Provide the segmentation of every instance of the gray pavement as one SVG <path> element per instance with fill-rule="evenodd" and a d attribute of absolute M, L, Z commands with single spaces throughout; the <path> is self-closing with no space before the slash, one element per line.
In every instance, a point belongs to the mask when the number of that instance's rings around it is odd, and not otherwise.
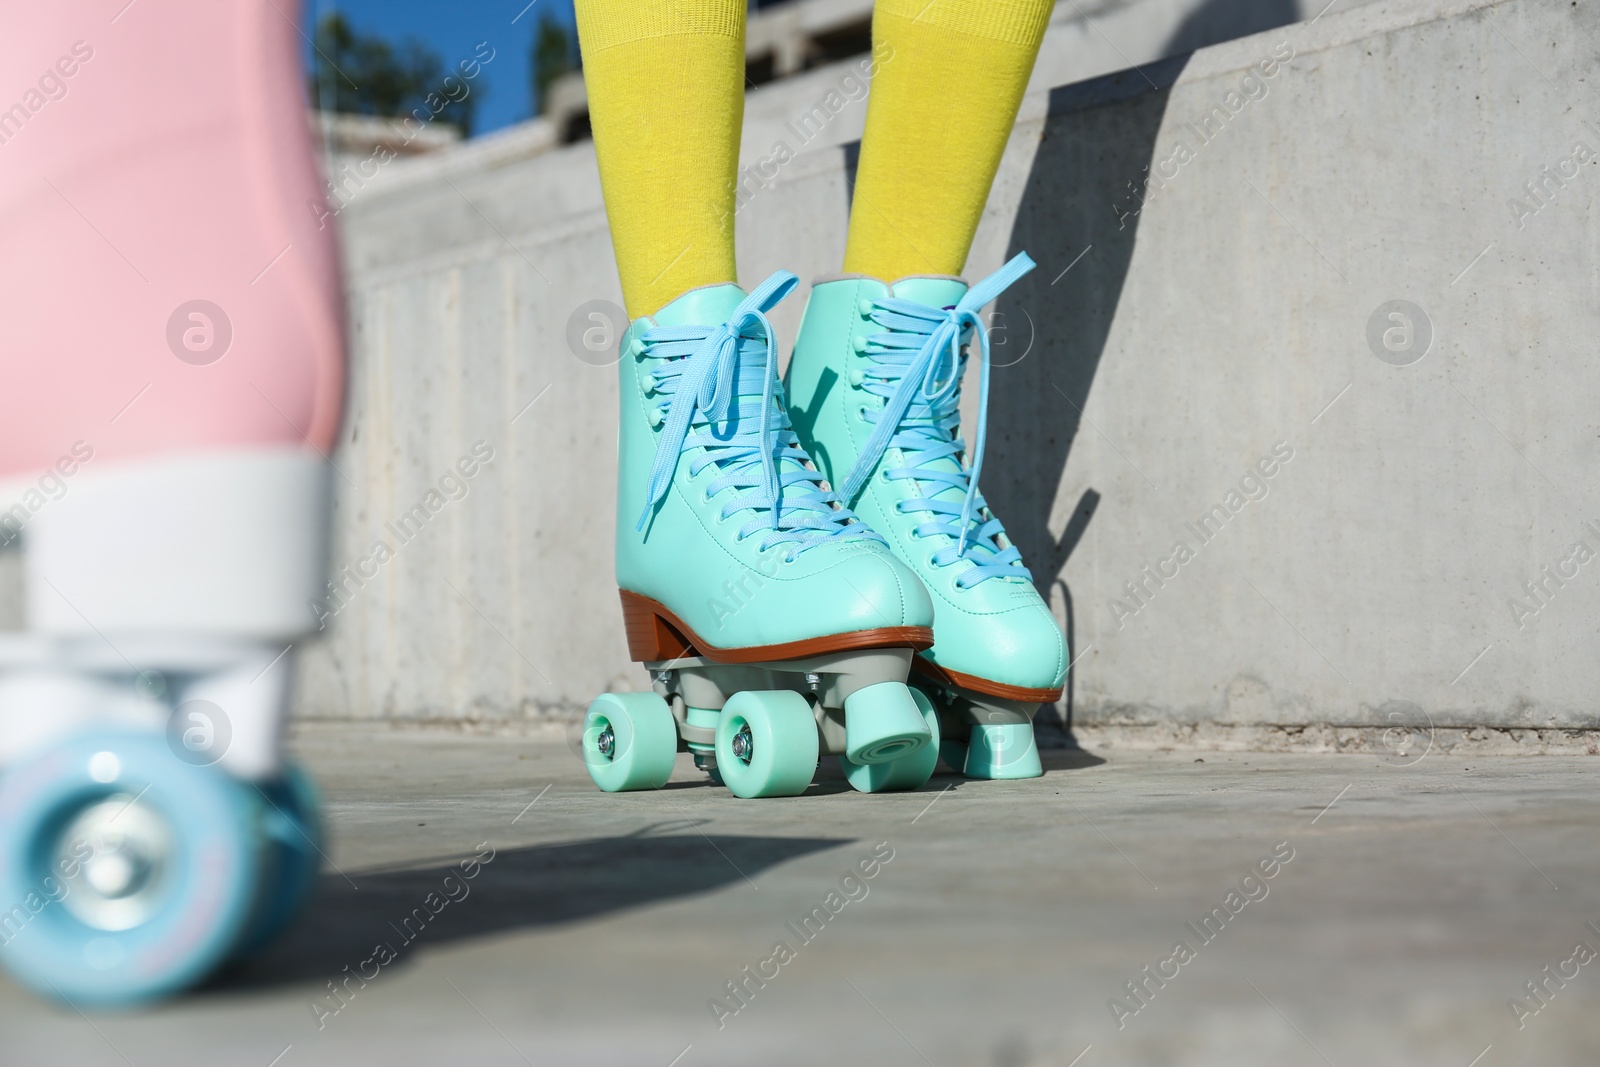
<path fill-rule="evenodd" d="M 1594 762 L 1586 757 L 1460 757 L 1433 752 L 1408 766 L 1371 755 L 1047 751 L 1043 780 L 993 784 L 940 776 L 918 793 L 869 797 L 851 792 L 831 766 L 804 798 L 744 802 L 703 781 L 685 759 L 664 792 L 602 796 L 564 742 L 318 723 L 301 727 L 294 744 L 326 788 L 333 842 L 311 913 L 290 937 L 246 968 L 176 1002 L 144 1013 L 89 1017 L 38 1002 L 0 981 L 0 1064 L 146 1065 L 477 1064 L 811 1064 L 958 1065 L 1245 1064 L 1430 1065 L 1595 1064 L 1600 1049 L 1600 961 L 1582 963 L 1577 943 L 1599 950 L 1600 891 Z M 345 979 L 342 1003 L 327 984 Z"/>

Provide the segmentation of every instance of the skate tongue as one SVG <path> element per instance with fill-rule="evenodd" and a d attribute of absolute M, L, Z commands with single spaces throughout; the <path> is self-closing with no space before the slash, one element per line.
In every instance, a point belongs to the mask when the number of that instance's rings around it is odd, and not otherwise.
<path fill-rule="evenodd" d="M 898 280 L 890 286 L 890 296 L 911 301 L 942 309 L 953 307 L 965 296 L 968 288 L 963 280 L 953 278 L 913 276 Z"/>
<path fill-rule="evenodd" d="M 682 326 L 713 325 L 726 322 L 748 295 L 738 285 L 727 283 L 698 288 L 688 291 L 664 307 L 651 317 L 658 326 Z"/>

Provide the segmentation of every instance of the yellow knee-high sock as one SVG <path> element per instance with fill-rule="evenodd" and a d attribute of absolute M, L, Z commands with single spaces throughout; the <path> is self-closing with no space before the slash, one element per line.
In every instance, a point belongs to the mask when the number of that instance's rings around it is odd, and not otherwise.
<path fill-rule="evenodd" d="M 736 280 L 733 220 L 745 73 L 745 0 L 576 0 L 576 14 L 599 170 L 625 300 L 630 316 L 649 315 L 690 287 Z"/>
<path fill-rule="evenodd" d="M 890 281 L 909 274 L 959 274 L 963 268 L 1053 7 L 1053 0 L 877 0 L 873 18 L 874 51 L 878 64 L 873 78 L 853 198 L 844 269 Z"/>

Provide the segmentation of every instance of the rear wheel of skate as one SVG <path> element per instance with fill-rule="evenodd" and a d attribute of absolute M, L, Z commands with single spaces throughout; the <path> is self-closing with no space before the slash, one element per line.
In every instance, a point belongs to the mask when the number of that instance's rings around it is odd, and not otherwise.
<path fill-rule="evenodd" d="M 819 756 L 819 737 L 811 706 L 804 696 L 790 691 L 754 691 L 736 693 L 724 706 L 716 737 L 717 767 L 730 791 L 743 798 L 801 795 L 813 779 Z"/>
<path fill-rule="evenodd" d="M 940 743 L 939 750 L 939 756 L 950 769 L 957 773 L 964 773 L 968 748 L 965 743 L 953 740 L 945 740 Z"/>
<path fill-rule="evenodd" d="M 845 756 L 855 764 L 885 763 L 907 757 L 929 744 L 931 736 L 921 710 L 908 687 L 903 682 L 884 682 L 864 687 L 845 698 L 846 747 Z"/>
<path fill-rule="evenodd" d="M 983 779 L 1024 779 L 1042 776 L 1043 771 L 1036 747 L 1031 723 L 1014 724 L 976 724 L 972 726 L 962 771 L 967 777 Z"/>
<path fill-rule="evenodd" d="M 261 883 L 261 804 L 254 789 L 213 766 L 194 766 L 175 757 L 160 735 L 109 733 L 78 735 L 11 769 L 0 781 L 0 898 L 12 909 L 0 919 L 4 926 L 0 960 L 24 985 L 80 1007 L 125 1005 L 173 994 L 202 980 L 232 953 L 248 929 Z"/>
<path fill-rule="evenodd" d="M 940 731 L 937 712 L 932 703 L 923 693 L 913 687 L 910 692 L 919 709 L 931 735 L 930 742 L 909 755 L 883 763 L 869 764 L 856 764 L 846 755 L 840 755 L 840 764 L 850 785 L 858 791 L 869 793 L 919 789 L 932 775 L 940 755 Z"/>
<path fill-rule="evenodd" d="M 249 956 L 266 945 L 298 916 L 310 895 L 319 869 L 323 839 L 320 797 L 308 775 L 296 764 L 287 764 L 281 779 L 256 786 L 263 802 L 262 823 L 264 836 L 263 891 L 254 922 L 232 954 L 237 960 Z"/>
<path fill-rule="evenodd" d="M 599 788 L 606 792 L 658 789 L 666 784 L 674 768 L 678 740 L 676 722 L 666 701 L 655 693 L 604 693 L 590 705 L 586 715 L 583 739 L 585 763 L 591 778 Z"/>
<path fill-rule="evenodd" d="M 726 785 L 717 767 L 714 752 L 705 754 L 696 753 L 694 757 L 695 766 L 706 773 L 710 782 L 718 786 Z"/>

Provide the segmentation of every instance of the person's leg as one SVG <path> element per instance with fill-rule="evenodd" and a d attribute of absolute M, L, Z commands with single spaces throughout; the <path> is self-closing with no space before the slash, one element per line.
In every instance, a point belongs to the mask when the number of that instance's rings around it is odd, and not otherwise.
<path fill-rule="evenodd" d="M 733 216 L 745 84 L 745 0 L 576 0 L 576 12 L 592 128 L 615 254 L 629 317 L 652 314 L 682 292 L 698 286 L 736 281 Z"/>
<path fill-rule="evenodd" d="M 1048 0 L 879 0 L 873 21 L 879 68 L 873 81 L 842 277 L 818 283 L 812 292 L 788 372 L 787 390 L 801 438 L 845 501 L 881 533 L 927 587 L 935 605 L 934 646 L 915 657 L 919 684 L 940 710 L 945 762 L 972 777 L 1017 778 L 1041 774 L 1030 723 L 1039 704 L 1060 699 L 1068 662 L 1061 633 L 1000 521 L 989 511 L 978 486 L 984 447 L 989 357 L 980 310 L 1033 264 L 1024 254 L 971 289 L 959 279 L 1052 7 Z M 971 454 L 961 436 L 960 386 L 969 348 L 980 364 L 978 430 Z"/>
<path fill-rule="evenodd" d="M 959 274 L 964 265 L 1053 7 L 1053 0 L 878 0 L 872 17 L 875 54 L 883 55 L 872 83 L 856 181 L 844 266 L 845 271 L 890 280 L 913 274 Z"/>

